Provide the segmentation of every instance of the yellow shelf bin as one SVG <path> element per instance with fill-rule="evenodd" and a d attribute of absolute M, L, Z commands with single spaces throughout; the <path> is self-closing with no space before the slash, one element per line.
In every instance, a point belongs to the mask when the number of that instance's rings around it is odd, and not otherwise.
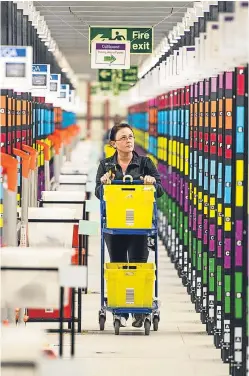
<path fill-rule="evenodd" d="M 113 308 L 152 308 L 153 303 L 155 275 L 155 270 L 156 268 L 154 263 L 105 263 L 105 276 L 107 291 L 107 306 Z"/>

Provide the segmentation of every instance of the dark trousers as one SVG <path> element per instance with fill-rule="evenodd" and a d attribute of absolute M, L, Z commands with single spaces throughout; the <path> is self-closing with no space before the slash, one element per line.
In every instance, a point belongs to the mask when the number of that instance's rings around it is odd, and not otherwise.
<path fill-rule="evenodd" d="M 147 236 L 141 235 L 115 235 L 105 234 L 104 236 L 105 240 L 108 250 L 110 258 L 110 262 L 114 262 L 127 263 L 125 262 L 134 263 L 146 263 L 149 255 L 147 241 Z"/>

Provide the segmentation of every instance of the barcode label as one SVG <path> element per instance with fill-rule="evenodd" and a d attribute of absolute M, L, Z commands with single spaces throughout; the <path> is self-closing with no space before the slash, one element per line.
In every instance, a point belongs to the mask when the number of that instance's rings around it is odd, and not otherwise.
<path fill-rule="evenodd" d="M 55 311 L 52 309 L 45 309 L 45 313 L 53 313 Z"/>
<path fill-rule="evenodd" d="M 126 304 L 134 304 L 134 288 L 127 288 L 126 291 Z"/>
<path fill-rule="evenodd" d="M 134 224 L 134 210 L 132 209 L 127 209 L 126 212 L 126 225 L 131 226 L 135 225 Z"/>

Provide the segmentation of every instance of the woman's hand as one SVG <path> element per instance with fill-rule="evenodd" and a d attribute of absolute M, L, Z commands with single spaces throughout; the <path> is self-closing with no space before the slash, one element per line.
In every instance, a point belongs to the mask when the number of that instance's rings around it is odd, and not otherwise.
<path fill-rule="evenodd" d="M 114 178 L 114 174 L 110 173 L 112 172 L 108 172 L 106 173 L 102 176 L 100 180 L 102 184 L 111 184 L 111 180 Z"/>
<path fill-rule="evenodd" d="M 143 178 L 142 176 L 141 179 L 143 180 L 145 185 L 152 185 L 156 183 L 156 179 L 154 177 L 147 175 Z"/>

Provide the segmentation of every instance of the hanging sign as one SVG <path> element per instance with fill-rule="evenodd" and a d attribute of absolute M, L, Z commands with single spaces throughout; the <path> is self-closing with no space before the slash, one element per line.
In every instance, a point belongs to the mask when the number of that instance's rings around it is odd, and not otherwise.
<path fill-rule="evenodd" d="M 94 26 L 89 27 L 89 53 L 91 53 L 91 43 L 94 41 L 100 41 L 98 42 L 107 41 L 114 41 L 118 43 L 124 41 L 130 41 L 131 46 L 130 51 L 131 54 L 151 54 L 153 51 L 153 29 L 151 26 L 145 27 L 116 27 Z"/>
<path fill-rule="evenodd" d="M 100 42 L 92 41 L 91 65 L 92 69 L 100 68 L 105 69 L 103 68 L 116 69 L 125 69 L 130 68 L 130 42 L 116 42 L 112 41 L 106 42 Z"/>

